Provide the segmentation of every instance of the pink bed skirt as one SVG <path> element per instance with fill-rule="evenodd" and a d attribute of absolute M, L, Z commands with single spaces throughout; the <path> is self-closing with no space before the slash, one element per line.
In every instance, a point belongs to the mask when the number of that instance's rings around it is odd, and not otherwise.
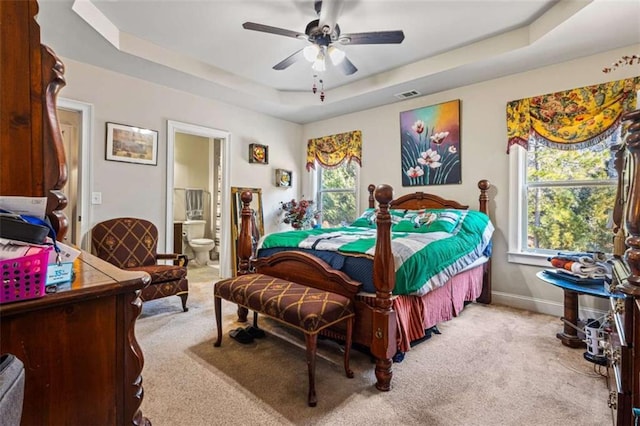
<path fill-rule="evenodd" d="M 396 311 L 398 327 L 397 337 L 399 350 L 406 353 L 410 348 L 410 342 L 425 337 L 425 330 L 439 323 L 452 319 L 462 311 L 465 301 L 475 301 L 482 293 L 484 265 L 481 265 L 463 272 L 450 279 L 445 285 L 422 296 L 396 296 L 392 307 Z"/>

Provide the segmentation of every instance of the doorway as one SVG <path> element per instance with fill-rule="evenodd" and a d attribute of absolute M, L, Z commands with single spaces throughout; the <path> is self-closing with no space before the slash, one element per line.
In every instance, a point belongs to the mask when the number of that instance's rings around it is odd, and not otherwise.
<path fill-rule="evenodd" d="M 177 202 L 176 193 L 176 178 L 175 174 L 176 158 L 176 148 L 177 140 L 188 140 L 185 135 L 197 136 L 207 139 L 209 144 L 209 180 L 203 189 L 212 195 L 208 198 L 212 212 L 217 210 L 217 215 L 212 215 L 213 227 L 219 230 L 219 235 L 211 235 L 216 241 L 217 251 L 219 255 L 220 277 L 230 277 L 229 258 L 228 254 L 229 250 L 229 209 L 224 207 L 229 205 L 230 193 L 229 178 L 230 174 L 229 151 L 230 136 L 229 132 L 176 121 L 169 120 L 167 127 L 167 171 L 166 196 L 167 200 L 166 209 L 166 247 L 169 252 L 174 248 L 174 209 Z"/>
<path fill-rule="evenodd" d="M 91 185 L 91 176 L 89 170 L 91 148 L 90 137 L 92 133 L 93 105 L 63 98 L 58 98 L 57 102 L 58 118 L 63 139 L 66 162 L 68 169 L 68 178 L 67 183 L 63 189 L 68 201 L 67 207 L 63 211 L 69 221 L 69 228 L 64 242 L 75 245 L 86 251 L 90 251 L 88 234 L 90 225 L 89 192 Z"/>

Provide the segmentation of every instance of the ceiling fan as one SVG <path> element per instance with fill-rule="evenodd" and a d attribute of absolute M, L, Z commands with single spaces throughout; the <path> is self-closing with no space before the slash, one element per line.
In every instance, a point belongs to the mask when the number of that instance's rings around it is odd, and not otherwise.
<path fill-rule="evenodd" d="M 294 53 L 272 67 L 276 70 L 283 70 L 303 58 L 313 63 L 312 67 L 314 71 L 321 72 L 326 68 L 325 58 L 328 56 L 332 63 L 336 66 L 346 75 L 354 74 L 357 70 L 355 66 L 346 56 L 345 52 L 337 46 L 342 45 L 373 44 L 400 44 L 404 39 L 404 34 L 402 30 L 388 31 L 381 31 L 341 34 L 340 28 L 336 22 L 342 5 L 342 0 L 314 1 L 315 10 L 319 18 L 308 23 L 304 34 L 294 31 L 252 22 L 244 22 L 243 28 L 251 30 L 307 40 L 310 44 Z"/>

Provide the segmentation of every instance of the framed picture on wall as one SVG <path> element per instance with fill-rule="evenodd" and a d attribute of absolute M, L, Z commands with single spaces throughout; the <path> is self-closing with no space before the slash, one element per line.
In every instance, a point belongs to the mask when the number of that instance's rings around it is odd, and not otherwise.
<path fill-rule="evenodd" d="M 277 187 L 290 187 L 292 184 L 292 172 L 287 170 L 281 169 L 276 169 L 275 176 L 275 183 Z"/>
<path fill-rule="evenodd" d="M 259 144 L 249 144 L 249 163 L 268 164 L 268 146 Z"/>
<path fill-rule="evenodd" d="M 461 184 L 460 100 L 453 100 L 448 102 L 407 111 L 400 113 L 400 133 L 402 186 L 418 186 L 452 184 Z"/>
<path fill-rule="evenodd" d="M 157 165 L 158 131 L 115 123 L 107 122 L 106 149 L 106 160 L 151 165 Z"/>

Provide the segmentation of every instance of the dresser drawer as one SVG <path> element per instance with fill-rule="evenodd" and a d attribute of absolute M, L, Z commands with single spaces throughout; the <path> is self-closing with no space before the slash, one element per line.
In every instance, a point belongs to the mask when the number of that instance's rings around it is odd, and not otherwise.
<path fill-rule="evenodd" d="M 625 299 L 610 297 L 610 309 L 609 314 L 611 325 L 619 337 L 620 346 L 629 346 L 631 337 L 632 339 L 631 332 L 627 333 L 625 326 Z"/>

